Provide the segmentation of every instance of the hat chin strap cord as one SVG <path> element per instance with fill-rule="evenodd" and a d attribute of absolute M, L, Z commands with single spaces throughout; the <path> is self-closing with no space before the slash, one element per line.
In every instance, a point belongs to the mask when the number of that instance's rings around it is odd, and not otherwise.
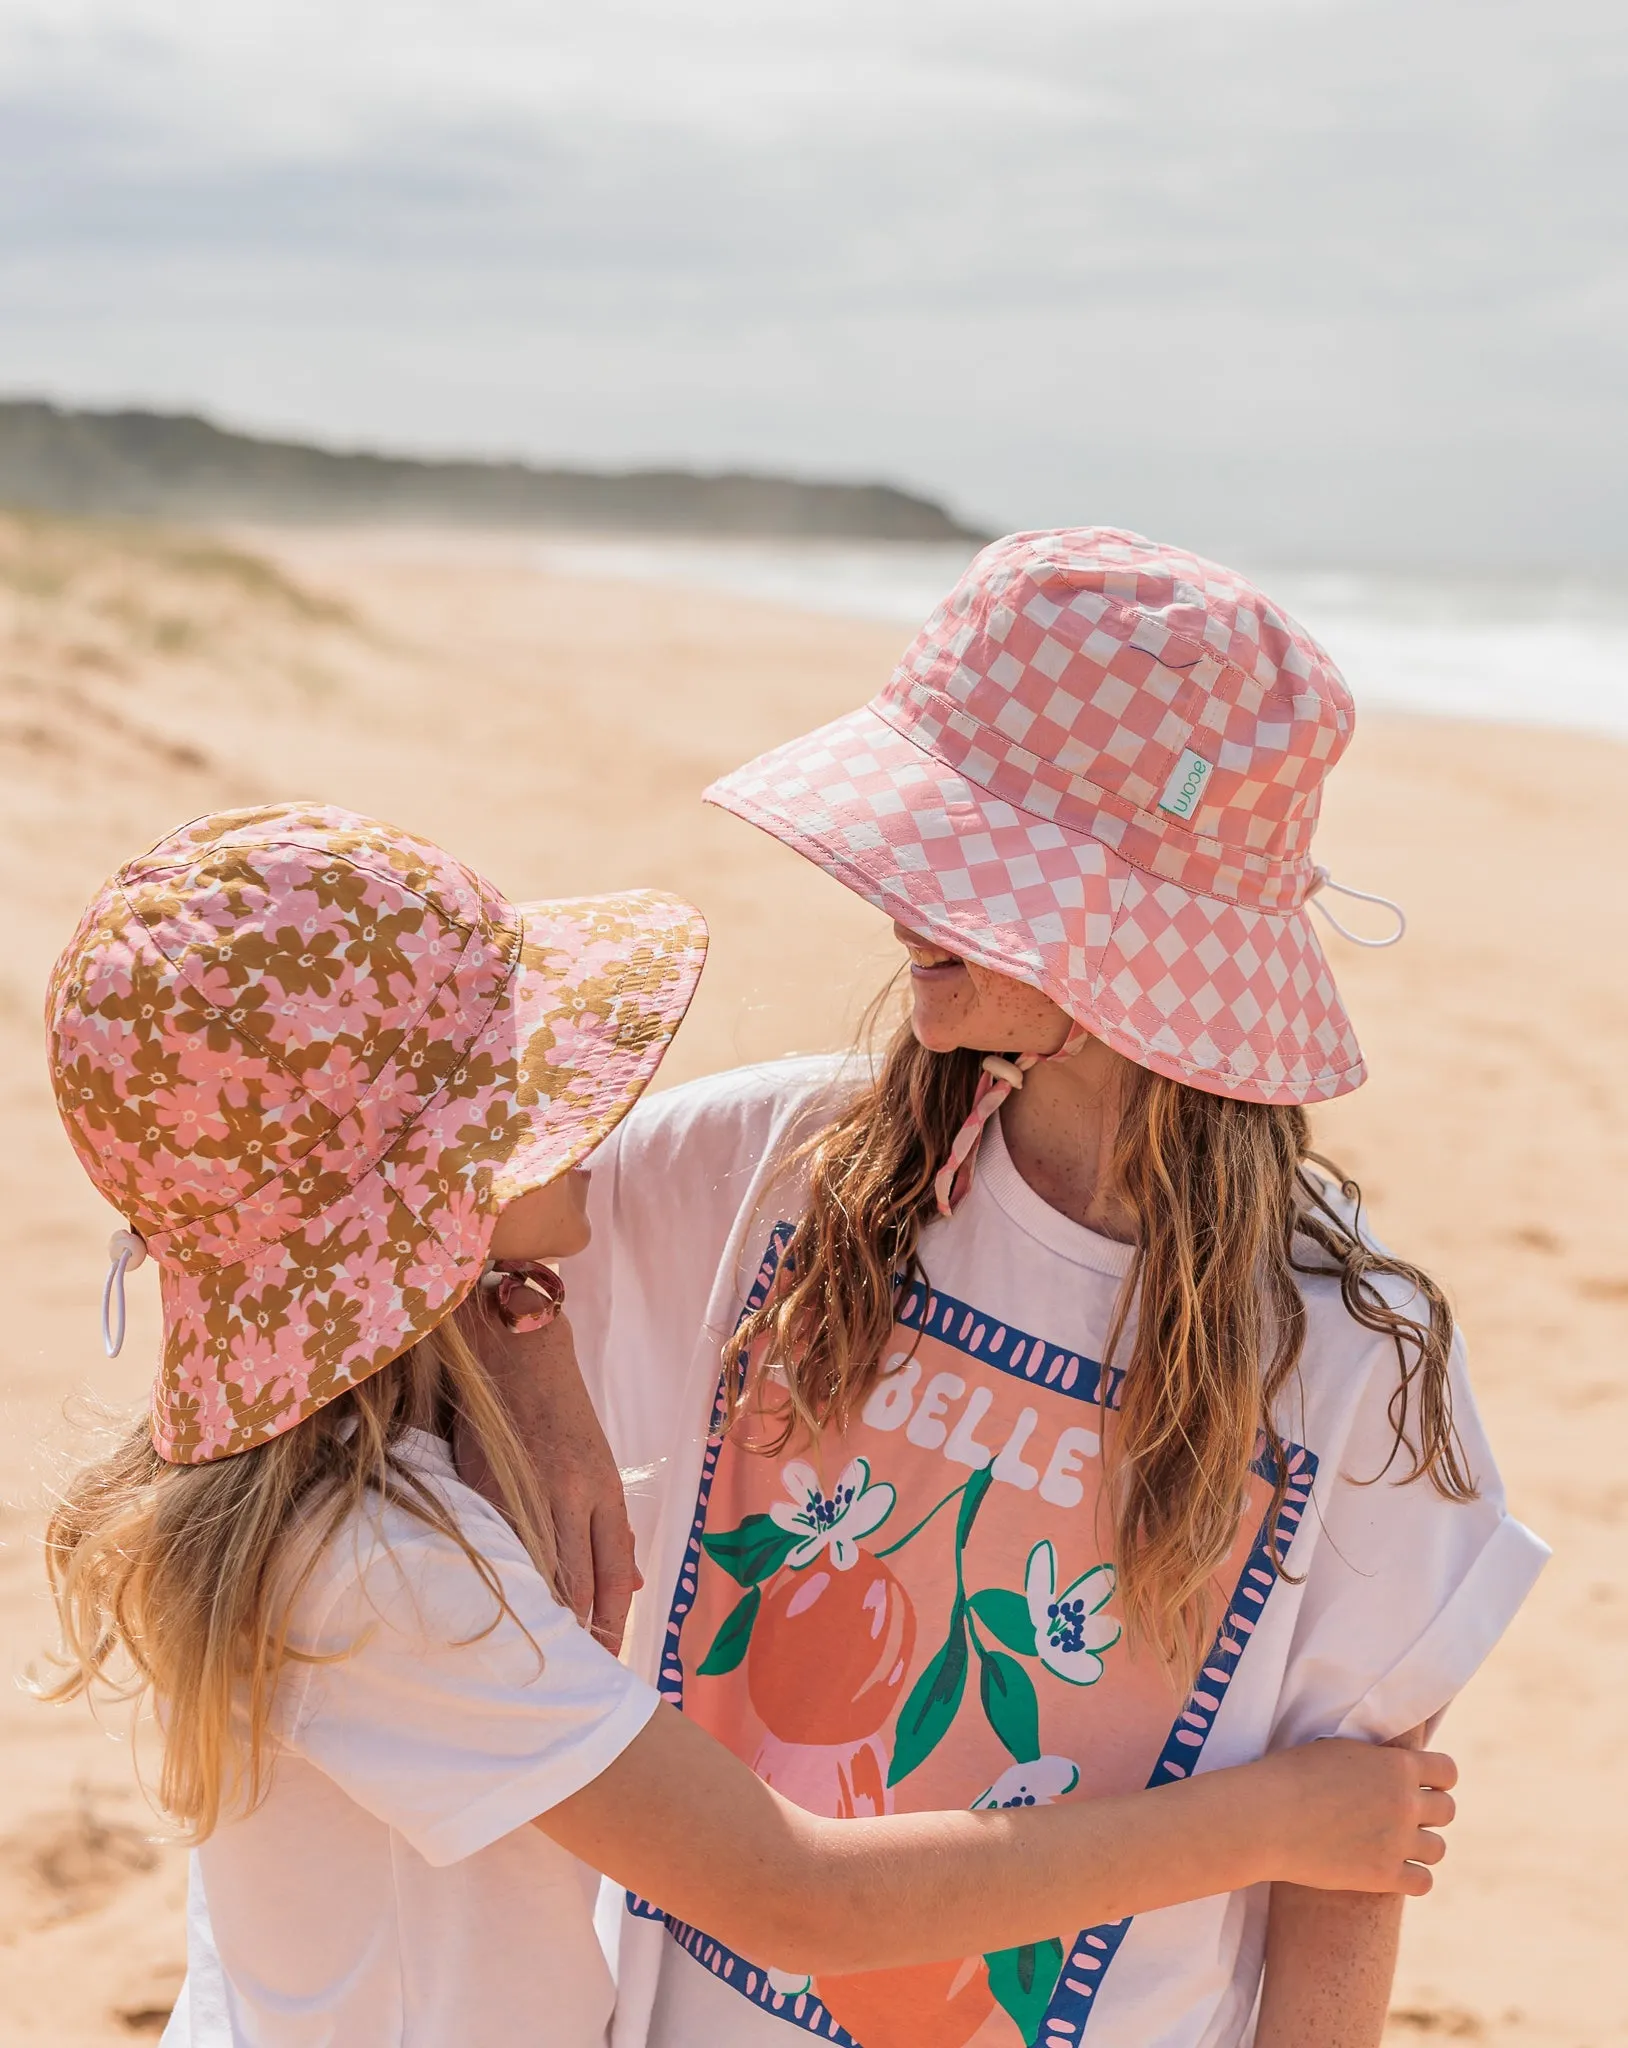
<path fill-rule="evenodd" d="M 1064 1044 L 1055 1054 L 985 1055 L 971 1111 L 953 1140 L 947 1159 L 934 1178 L 935 1196 L 939 1216 L 950 1217 L 970 1186 L 979 1145 L 986 1125 L 1042 1057 L 1058 1061 L 1076 1055 L 1091 1034 L 1076 1023 Z M 1326 867 L 1316 866 L 1306 900 L 1337 933 L 1355 945 L 1378 950 L 1398 943 L 1406 933 L 1407 921 L 1402 907 L 1392 899 L 1335 882 Z M 1395 920 L 1394 929 L 1384 936 L 1369 937 L 1349 929 L 1318 897 L 1324 891 L 1388 908 Z"/>
<path fill-rule="evenodd" d="M 1026 1073 L 1042 1060 L 1064 1060 L 1078 1053 L 1092 1034 L 1075 1022 L 1062 1047 L 1054 1054 L 986 1055 L 982 1061 L 980 1078 L 969 1115 L 954 1138 L 947 1159 L 934 1178 L 935 1197 L 939 1215 L 949 1217 L 970 1186 L 977 1152 L 985 1126 L 1014 1091 L 1022 1087 Z"/>
<path fill-rule="evenodd" d="M 109 1358 L 116 1357 L 122 1348 L 126 1330 L 125 1273 L 144 1264 L 148 1255 L 146 1243 L 140 1234 L 127 1227 L 114 1233 L 109 1242 L 110 1267 L 104 1286 L 102 1301 L 102 1333 L 105 1352 Z"/>
<path fill-rule="evenodd" d="M 1306 900 L 1308 907 L 1318 912 L 1333 929 L 1349 942 L 1368 949 L 1383 949 L 1398 943 L 1406 933 L 1407 921 L 1405 913 L 1399 904 L 1384 895 L 1358 890 L 1334 881 L 1327 868 L 1316 865 Z M 1350 929 L 1319 899 L 1320 892 L 1333 892 L 1352 899 L 1379 905 L 1389 910 L 1395 919 L 1394 929 L 1387 935 L 1375 937 L 1364 936 Z"/>

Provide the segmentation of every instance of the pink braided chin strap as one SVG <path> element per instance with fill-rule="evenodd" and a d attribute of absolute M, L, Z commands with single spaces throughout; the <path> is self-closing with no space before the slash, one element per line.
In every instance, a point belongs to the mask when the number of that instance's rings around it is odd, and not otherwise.
<path fill-rule="evenodd" d="M 1091 1035 L 1083 1026 L 1075 1024 L 1063 1046 L 1052 1055 L 1024 1054 L 1012 1057 L 991 1053 L 984 1058 L 980 1080 L 969 1115 L 954 1138 L 947 1159 L 935 1177 L 935 1195 L 939 1215 L 948 1218 L 971 1187 L 979 1145 L 987 1122 L 995 1116 L 1013 1091 L 1022 1087 L 1025 1074 L 1043 1058 L 1049 1061 L 1066 1059 L 1078 1053 Z"/>

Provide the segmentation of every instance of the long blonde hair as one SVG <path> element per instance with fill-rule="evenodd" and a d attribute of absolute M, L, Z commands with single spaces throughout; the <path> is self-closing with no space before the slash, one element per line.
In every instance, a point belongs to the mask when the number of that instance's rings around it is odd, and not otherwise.
<path fill-rule="evenodd" d="M 164 1732 L 158 1802 L 200 1842 L 226 1814 L 250 1810 L 265 1796 L 273 1750 L 270 1715 L 279 1674 L 290 1661 L 309 1661 L 288 1643 L 292 1606 L 328 1542 L 350 1515 L 391 1503 L 457 1542 L 492 1597 L 494 1626 L 507 1607 L 497 1573 L 401 1455 L 401 1438 L 415 1428 L 448 1437 L 465 1427 L 478 1438 L 508 1517 L 540 1572 L 555 1585 L 556 1561 L 547 1501 L 502 1400 L 460 1323 L 478 1310 L 463 1309 L 398 1359 L 274 1439 L 232 1457 L 192 1466 L 167 1464 L 155 1453 L 144 1414 L 109 1455 L 79 1471 L 60 1498 L 46 1528 L 46 1557 L 62 1640 L 54 1676 L 36 1687 L 50 1701 L 89 1695 L 157 1705 Z"/>
<path fill-rule="evenodd" d="M 1362 1232 L 1358 1187 L 1312 1151 L 1305 1110 L 1220 1097 L 1132 1067 L 1116 1134 L 1113 1175 L 1138 1224 L 1138 1244 L 1103 1348 L 1110 1363 L 1131 1331 L 1112 1457 L 1113 1549 L 1127 1633 L 1150 1646 L 1181 1679 L 1195 1672 L 1214 1624 L 1208 1584 L 1234 1543 L 1251 1467 L 1264 1440 L 1280 1507 L 1289 1479 L 1275 1412 L 1299 1365 L 1308 1323 L 1300 1275 L 1337 1277 L 1346 1313 L 1395 1347 L 1390 1470 L 1400 1456 L 1450 1500 L 1476 1494 L 1453 1422 L 1449 1369 L 1454 1320 L 1440 1288 L 1417 1267 L 1376 1250 Z M 779 1430 L 754 1428 L 756 1446 L 774 1454 L 801 1433 L 848 1425 L 880 1378 L 901 1287 L 921 1276 L 920 1233 L 935 1217 L 934 1177 L 970 1108 L 981 1070 L 977 1051 L 928 1052 L 905 1023 L 891 1041 L 872 1085 L 792 1156 L 808 1172 L 809 1198 L 779 1264 L 781 1282 L 727 1344 L 739 1415 L 748 1399 L 741 1362 L 753 1351 L 785 1389 Z M 1399 1282 L 1412 1299 L 1396 1308 L 1378 1282 Z"/>

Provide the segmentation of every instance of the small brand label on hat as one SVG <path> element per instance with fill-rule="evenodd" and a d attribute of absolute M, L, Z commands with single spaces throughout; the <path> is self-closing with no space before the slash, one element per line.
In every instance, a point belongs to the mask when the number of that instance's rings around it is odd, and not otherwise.
<path fill-rule="evenodd" d="M 1182 820 L 1190 820 L 1198 806 L 1212 771 L 1212 764 L 1190 748 L 1184 750 L 1170 776 L 1159 800 L 1159 808 Z"/>

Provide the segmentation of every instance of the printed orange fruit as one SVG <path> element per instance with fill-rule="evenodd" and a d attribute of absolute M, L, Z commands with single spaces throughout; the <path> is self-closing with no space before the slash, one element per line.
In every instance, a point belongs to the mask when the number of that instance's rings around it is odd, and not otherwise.
<path fill-rule="evenodd" d="M 964 2048 L 987 2022 L 995 2004 L 982 1956 L 874 1973 L 819 1978 L 814 1986 L 825 2006 L 863 2048 Z"/>
<path fill-rule="evenodd" d="M 908 1676 L 916 1630 L 913 1608 L 899 1580 L 884 1562 L 863 1550 L 848 1570 L 838 1570 L 825 1555 L 803 1570 L 785 1572 L 763 1597 L 745 1664 L 750 1701 L 767 1729 L 784 1742 L 827 1746 L 857 1742 L 880 1731 L 893 1710 Z"/>

